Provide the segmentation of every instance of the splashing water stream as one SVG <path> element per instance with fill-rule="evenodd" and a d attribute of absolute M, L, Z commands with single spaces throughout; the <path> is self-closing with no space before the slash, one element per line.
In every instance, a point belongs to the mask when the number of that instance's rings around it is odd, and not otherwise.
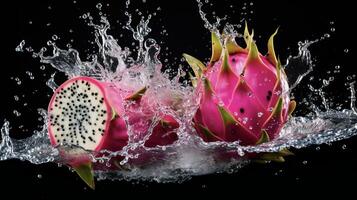
<path fill-rule="evenodd" d="M 170 156 L 153 165 L 143 168 L 139 166 L 130 166 L 130 170 L 106 171 L 95 171 L 97 179 L 154 180 L 159 182 L 176 181 L 182 181 L 194 175 L 222 172 L 232 172 L 247 164 L 249 160 L 241 159 L 224 162 L 217 162 L 211 152 L 217 151 L 236 152 L 242 156 L 247 153 L 276 152 L 286 148 L 298 148 L 332 142 L 348 138 L 357 134 L 357 112 L 355 104 L 356 99 L 354 82 L 349 83 L 351 94 L 351 108 L 340 111 L 335 110 L 329 107 L 323 93 L 324 86 L 317 90 L 323 101 L 326 111 L 317 110 L 305 116 L 293 116 L 284 127 L 279 137 L 272 141 L 256 146 L 242 146 L 237 142 L 213 142 L 207 143 L 195 135 L 191 122 L 199 103 L 198 96 L 190 85 L 180 83 L 179 79 L 183 76 L 180 70 L 176 77 L 169 79 L 167 74 L 161 72 L 162 64 L 157 57 L 160 51 L 160 47 L 153 38 L 145 39 L 150 32 L 149 23 L 151 15 L 146 18 L 142 17 L 135 29 L 131 24 L 131 15 L 125 11 L 128 20 L 124 28 L 132 32 L 133 38 L 139 44 L 136 58 L 132 57 L 133 52 L 120 46 L 115 38 L 107 33 L 111 26 L 105 16 L 101 16 L 99 25 L 94 23 L 88 13 L 85 17 L 91 21 L 87 24 L 95 30 L 95 42 L 98 46 L 98 54 L 92 56 L 92 61 L 82 61 L 77 50 L 71 48 L 61 49 L 53 42 L 47 43 L 53 50 L 51 56 L 43 56 L 47 49 L 43 48 L 38 52 L 32 52 L 34 57 L 38 57 L 42 63 L 49 64 L 56 69 L 71 78 L 77 76 L 90 76 L 106 82 L 114 82 L 119 90 L 131 89 L 136 90 L 145 86 L 149 86 L 148 97 L 152 102 L 155 113 L 165 113 L 174 117 L 180 125 L 177 131 L 178 141 L 169 146 L 145 147 L 144 144 L 158 121 L 154 119 L 149 128 L 149 134 L 144 136 L 136 134 L 127 122 L 129 137 L 128 145 L 118 152 L 104 151 L 106 156 L 98 157 L 92 157 L 93 162 L 108 162 L 111 158 L 119 155 L 126 157 L 119 163 L 125 165 L 130 159 L 137 158 L 142 153 L 165 154 Z M 32 136 L 22 140 L 16 140 L 9 137 L 10 123 L 6 120 L 1 129 L 0 160 L 18 159 L 36 164 L 51 162 L 61 163 L 59 149 L 51 146 L 47 131 L 47 111 L 39 108 L 38 112 L 45 122 L 41 130 L 35 131 Z M 314 64 L 311 59 L 309 47 L 320 40 L 298 42 L 298 55 L 289 57 L 284 67 L 288 72 L 295 65 L 304 65 L 306 70 L 290 80 L 290 92 L 299 85 L 299 83 L 313 71 Z M 199 13 L 204 22 L 207 29 L 217 31 L 221 24 L 226 18 L 216 18 L 216 23 L 210 24 L 206 18 L 206 14 L 202 10 L 202 2 L 198 0 Z M 163 102 L 168 95 L 181 96 L 180 103 L 175 107 L 166 106 Z M 241 25 L 231 25 L 227 23 L 224 28 L 225 32 L 236 37 L 241 37 L 236 31 Z M 46 83 L 53 91 L 59 86 L 54 82 L 55 72 Z M 21 41 L 16 51 L 22 52 L 26 41 Z M 312 92 L 316 92 L 316 89 L 312 88 Z M 127 7 L 131 2 L 127 1 Z"/>

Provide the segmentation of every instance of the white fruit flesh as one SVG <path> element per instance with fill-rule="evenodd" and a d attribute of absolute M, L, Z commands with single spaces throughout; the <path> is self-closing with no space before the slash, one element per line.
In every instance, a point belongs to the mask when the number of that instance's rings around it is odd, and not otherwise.
<path fill-rule="evenodd" d="M 57 90 L 52 98 L 49 109 L 49 132 L 52 144 L 71 145 L 76 145 L 88 150 L 95 150 L 100 143 L 107 127 L 108 116 L 110 111 L 99 83 L 95 83 L 88 79 L 74 79 L 65 83 Z"/>

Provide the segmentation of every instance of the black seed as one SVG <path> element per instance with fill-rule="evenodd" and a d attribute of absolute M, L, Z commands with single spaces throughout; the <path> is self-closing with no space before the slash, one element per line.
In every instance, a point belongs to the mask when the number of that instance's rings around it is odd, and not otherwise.
<path fill-rule="evenodd" d="M 271 100 L 271 96 L 266 96 L 268 102 L 269 101 Z"/>
<path fill-rule="evenodd" d="M 94 142 L 93 138 L 90 136 L 89 135 L 88 139 L 93 142 Z"/>
<path fill-rule="evenodd" d="M 243 113 L 245 112 L 244 108 L 240 108 L 240 112 Z"/>
<path fill-rule="evenodd" d="M 268 95 L 271 96 L 272 95 L 272 91 L 268 91 Z"/>

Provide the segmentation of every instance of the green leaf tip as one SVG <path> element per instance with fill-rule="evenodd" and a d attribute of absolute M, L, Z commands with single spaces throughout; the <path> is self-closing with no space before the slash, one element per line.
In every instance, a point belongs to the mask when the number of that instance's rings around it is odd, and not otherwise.
<path fill-rule="evenodd" d="M 245 50 L 241 47 L 235 42 L 234 38 L 230 37 L 228 37 L 225 42 L 226 48 L 228 51 L 229 55 L 245 52 L 247 51 Z"/>
<path fill-rule="evenodd" d="M 259 51 L 257 46 L 255 42 L 252 40 L 250 44 L 250 46 L 248 54 L 248 62 L 252 62 L 252 61 L 256 60 L 260 61 L 259 55 Z"/>
<path fill-rule="evenodd" d="M 196 78 L 200 78 L 202 74 L 205 70 L 206 68 L 205 66 L 201 61 L 194 57 L 190 55 L 184 53 L 183 56 L 194 72 L 194 74 Z"/>
<path fill-rule="evenodd" d="M 192 84 L 192 86 L 196 88 L 197 86 L 197 80 L 195 76 L 190 73 L 192 72 L 190 72 L 188 73 Z"/>
<path fill-rule="evenodd" d="M 213 89 L 212 89 L 210 81 L 205 77 L 201 80 L 203 80 L 203 82 L 205 93 L 206 94 L 211 96 L 213 93 Z"/>
<path fill-rule="evenodd" d="M 215 138 L 220 141 L 224 141 L 223 139 L 217 136 L 213 133 L 207 128 L 204 126 L 200 124 L 198 124 L 199 127 L 203 133 L 206 137 L 211 137 Z"/>
<path fill-rule="evenodd" d="M 227 49 L 225 49 L 224 52 L 223 58 L 222 69 L 221 71 L 225 73 L 229 73 L 232 72 L 231 69 L 229 61 L 229 53 Z"/>
<path fill-rule="evenodd" d="M 219 37 L 216 33 L 212 31 L 211 33 L 212 47 L 212 54 L 210 62 L 211 65 L 215 62 L 219 60 L 221 56 L 222 50 L 222 45 Z"/>
<path fill-rule="evenodd" d="M 245 27 L 244 34 L 243 36 L 246 43 L 246 49 L 250 49 L 251 43 L 253 41 L 254 31 L 253 29 L 251 35 L 249 32 L 248 26 L 246 20 L 245 22 Z"/>
<path fill-rule="evenodd" d="M 259 139 L 256 143 L 256 145 L 263 144 L 261 143 L 269 142 L 270 140 L 268 133 L 267 134 L 266 130 L 262 130 L 261 133 L 261 135 Z"/>
<path fill-rule="evenodd" d="M 113 107 L 111 109 L 112 111 L 112 115 L 111 120 L 113 120 L 117 118 L 118 116 L 119 118 L 119 116 Z"/>
<path fill-rule="evenodd" d="M 288 113 L 290 116 L 292 114 L 296 107 L 296 101 L 292 100 L 291 100 L 289 104 Z"/>
<path fill-rule="evenodd" d="M 143 88 L 139 90 L 133 94 L 126 98 L 126 100 L 136 101 L 140 100 L 145 93 L 147 89 L 147 87 L 143 87 Z"/>
<path fill-rule="evenodd" d="M 279 27 L 278 27 L 275 32 L 271 35 L 268 41 L 268 53 L 267 57 L 270 62 L 275 66 L 277 66 L 278 62 L 275 52 L 274 47 L 274 38 L 278 31 Z"/>
<path fill-rule="evenodd" d="M 94 190 L 95 189 L 94 174 L 93 176 L 92 164 L 91 162 L 87 162 L 79 165 L 73 168 L 75 171 L 79 176 L 90 188 Z"/>
<path fill-rule="evenodd" d="M 281 114 L 282 109 L 283 105 L 283 99 L 281 96 L 278 101 L 276 106 L 275 107 L 273 111 L 273 116 L 275 116 L 275 117 Z"/>
<path fill-rule="evenodd" d="M 279 155 L 279 153 L 275 153 L 271 152 L 273 153 L 265 153 L 263 154 L 258 158 L 266 161 L 282 162 L 286 162 L 285 161 L 284 157 Z"/>
<path fill-rule="evenodd" d="M 238 123 L 232 115 L 222 106 L 218 106 L 218 109 L 225 125 L 225 126 Z"/>
<path fill-rule="evenodd" d="M 280 154 L 278 155 L 285 156 L 291 156 L 296 155 L 294 153 L 290 151 L 286 148 L 284 148 L 278 152 Z"/>

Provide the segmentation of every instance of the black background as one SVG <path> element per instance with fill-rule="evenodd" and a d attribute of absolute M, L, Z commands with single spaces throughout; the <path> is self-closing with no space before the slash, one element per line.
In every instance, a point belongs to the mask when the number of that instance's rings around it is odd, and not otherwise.
<path fill-rule="evenodd" d="M 271 197 L 278 196 L 287 189 L 292 191 L 291 195 L 304 195 L 311 191 L 317 194 L 326 194 L 337 193 L 341 195 L 353 192 L 357 175 L 357 137 L 327 145 L 321 145 L 320 150 L 316 150 L 316 146 L 292 151 L 297 155 L 287 158 L 287 162 L 280 164 L 275 163 L 264 165 L 252 164 L 233 174 L 218 174 L 196 177 L 186 182 L 165 184 L 145 182 L 140 184 L 123 181 L 98 181 L 96 191 L 89 190 L 76 175 L 64 167 L 58 168 L 56 164 L 34 165 L 17 160 L 0 162 L 0 193 L 15 196 L 25 195 L 42 199 L 78 194 L 93 197 L 97 195 L 113 195 L 117 198 L 122 198 L 127 194 L 136 195 L 144 192 L 163 197 L 171 197 L 175 194 L 188 195 L 192 193 L 211 193 L 238 196 L 245 194 L 251 195 L 266 194 Z M 78 17 L 89 10 L 95 17 L 98 12 L 95 5 L 99 2 L 103 4 L 102 11 L 107 14 L 112 25 L 110 33 L 118 38 L 119 34 L 124 34 L 125 39 L 121 38 L 119 42 L 122 46 L 130 46 L 133 41 L 130 33 L 121 29 L 121 25 L 115 23 L 118 19 L 125 23 L 124 10 L 124 1 L 108 2 L 110 7 L 106 6 L 106 1 L 80 1 L 75 4 L 71 1 L 22 1 L 15 0 L 2 5 L 2 41 L 6 47 L 1 66 L 1 79 L 3 87 L 0 121 L 2 122 L 5 118 L 11 122 L 11 133 L 14 138 L 24 138 L 40 124 L 36 110 L 39 106 L 45 108 L 49 100 L 50 89 L 44 84 L 54 70 L 47 66 L 45 71 L 39 69 L 41 65 L 38 59 L 33 59 L 30 53 L 17 53 L 14 48 L 23 40 L 37 52 L 56 33 L 61 39 L 56 43 L 62 48 L 73 38 L 72 46 L 79 51 L 84 60 L 86 49 L 91 48 L 87 41 L 93 39 L 91 31 Z M 249 23 L 255 30 L 257 43 L 263 53 L 266 49 L 266 41 L 276 27 L 281 26 L 276 42 L 277 53 L 284 59 L 297 51 L 297 42 L 306 39 L 313 40 L 327 33 L 331 33 L 331 38 L 316 45 L 311 48 L 312 54 L 317 59 L 314 74 L 325 79 L 327 70 L 333 70 L 335 65 L 341 65 L 341 72 L 329 89 L 329 97 L 336 97 L 347 109 L 349 91 L 345 89 L 344 83 L 347 75 L 355 74 L 355 67 L 352 61 L 355 50 L 354 12 L 352 3 L 327 3 L 307 1 L 295 1 L 253 2 L 254 6 L 249 6 L 250 0 L 247 7 L 255 13 L 249 15 L 251 19 Z M 153 30 L 150 36 L 162 42 L 160 60 L 168 59 L 166 65 L 173 67 L 180 62 L 176 61 L 184 51 L 201 59 L 210 57 L 209 36 L 199 16 L 195 0 L 175 1 L 148 1 L 144 4 L 139 1 L 132 2 L 130 10 L 140 9 L 144 14 L 154 12 L 159 5 L 161 9 L 150 22 L 150 26 Z M 233 4 L 236 9 L 243 7 L 243 2 L 232 1 L 212 1 L 213 7 L 205 7 L 208 12 L 215 11 L 220 16 L 227 14 L 230 22 L 235 23 L 241 19 L 240 10 L 233 12 L 229 5 Z M 306 91 L 302 90 L 296 93 L 296 99 L 304 97 Z M 23 81 L 19 87 L 11 77 L 18 77 Z M 36 77 L 31 81 L 25 71 L 31 71 Z M 58 83 L 66 79 L 59 73 L 56 79 Z M 14 108 L 23 114 L 17 118 L 13 113 Z M 160 35 L 163 25 L 167 31 L 167 36 Z M 15 103 L 13 95 L 19 95 L 21 99 Z M 337 30 L 333 34 L 329 31 L 332 26 Z M 133 13 L 135 25 L 139 17 Z M 298 106 L 301 113 L 304 109 L 303 105 Z M 163 191 L 170 192 L 169 196 L 164 195 Z M 26 101 L 29 106 L 22 106 Z M 41 180 L 36 176 L 42 174 Z M 73 28 L 73 34 L 68 30 Z M 350 49 L 345 54 L 344 49 Z M 334 20 L 334 25 L 329 24 Z M 170 48 L 166 52 L 165 47 Z M 51 23 L 50 27 L 45 25 Z"/>

